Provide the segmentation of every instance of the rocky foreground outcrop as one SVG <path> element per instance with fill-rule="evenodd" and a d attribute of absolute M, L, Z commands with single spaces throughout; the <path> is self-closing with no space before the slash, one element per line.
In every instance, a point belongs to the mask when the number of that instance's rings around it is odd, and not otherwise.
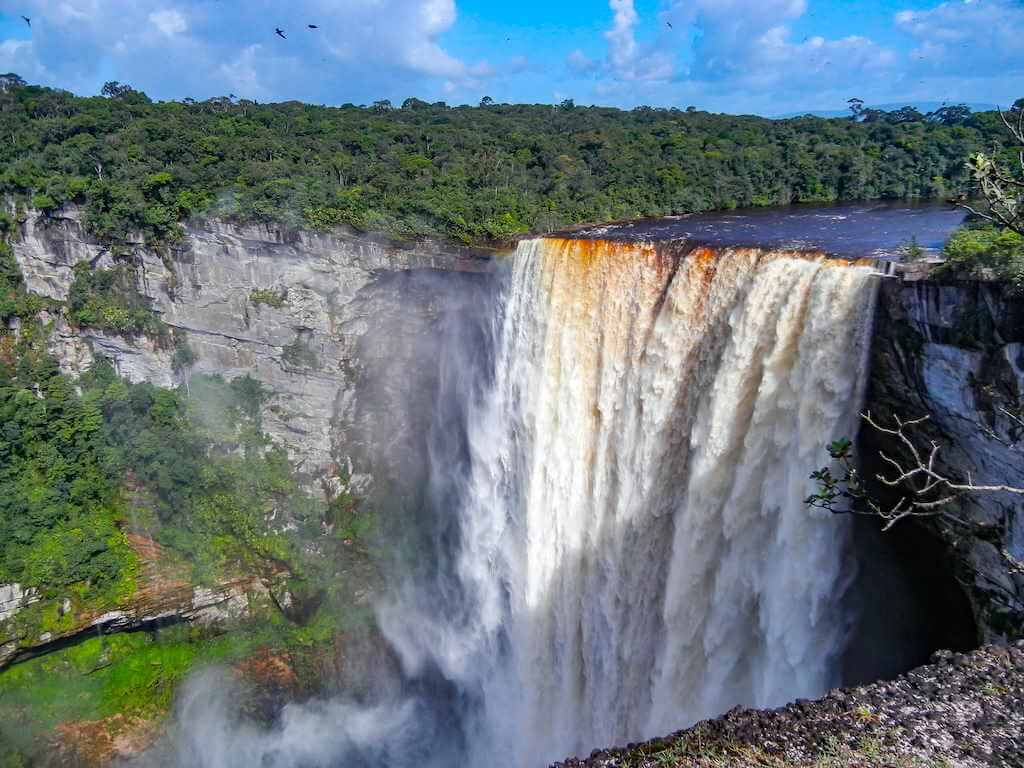
<path fill-rule="evenodd" d="M 929 664 L 890 681 L 836 691 L 817 701 L 799 701 L 774 711 L 738 709 L 668 737 L 619 749 L 595 752 L 588 758 L 556 763 L 556 768 L 646 768 L 656 766 L 687 766 L 717 768 L 809 766 L 893 766 L 977 768 L 983 766 L 1024 767 L 1024 641 L 1005 647 L 988 647 L 969 654 L 936 653 Z"/>

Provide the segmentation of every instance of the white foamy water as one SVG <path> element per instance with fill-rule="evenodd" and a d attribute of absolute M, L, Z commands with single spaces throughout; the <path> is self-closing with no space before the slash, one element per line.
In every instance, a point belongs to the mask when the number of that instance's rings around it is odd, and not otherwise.
<path fill-rule="evenodd" d="M 169 765 L 209 768 L 276 768 L 485 765 L 500 768 L 534 768 L 599 747 L 667 733 L 740 704 L 765 707 L 820 694 L 836 683 L 848 622 L 842 598 L 854 574 L 846 552 L 848 520 L 809 510 L 803 503 L 828 441 L 854 432 L 864 378 L 875 282 L 868 267 L 761 250 L 697 250 L 681 258 L 652 245 L 547 239 L 521 243 L 495 317 L 494 371 L 442 367 L 447 381 L 482 375 L 483 381 L 451 388 L 466 414 L 469 461 L 460 464 L 441 450 L 432 467 L 437 485 L 451 490 L 438 513 L 443 523 L 457 521 L 457 541 L 429 550 L 439 560 L 438 574 L 412 579 L 378 611 L 382 631 L 403 664 L 404 678 L 391 692 L 381 679 L 370 703 L 345 700 L 288 705 L 273 729 L 259 729 L 238 716 L 223 678 L 194 679 L 179 702 L 179 723 Z M 461 440 L 460 428 L 445 424 L 438 433 Z"/>
<path fill-rule="evenodd" d="M 383 626 L 411 673 L 431 663 L 479 701 L 478 713 L 466 726 L 472 759 L 493 765 L 535 766 L 602 746 L 668 732 L 738 704 L 767 706 L 822 693 L 836 683 L 846 627 L 840 601 L 854 573 L 846 555 L 847 522 L 803 505 L 827 441 L 853 433 L 863 383 L 874 286 L 870 268 L 754 250 L 697 251 L 678 261 L 649 245 L 563 240 L 521 242 L 504 302 L 494 389 L 469 419 L 472 471 L 458 515 L 462 539 L 456 570 L 464 592 L 459 621 L 437 620 L 429 594 L 415 589 L 381 613 Z"/>

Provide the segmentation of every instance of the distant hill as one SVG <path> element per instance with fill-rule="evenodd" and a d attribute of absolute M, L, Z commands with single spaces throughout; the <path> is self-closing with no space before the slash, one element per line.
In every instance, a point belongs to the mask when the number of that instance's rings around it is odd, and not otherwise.
<path fill-rule="evenodd" d="M 899 109 L 905 106 L 910 106 L 925 114 L 936 110 L 943 106 L 965 103 L 954 101 L 945 102 L 933 101 L 911 101 L 909 102 L 899 102 L 865 105 L 866 109 L 874 109 L 886 111 L 891 111 Z M 809 115 L 827 118 L 842 117 L 849 116 L 850 112 L 848 108 L 833 110 L 813 110 L 792 112 L 773 116 L 773 119 L 784 119 Z M 997 105 L 989 103 L 979 103 L 967 102 L 966 106 L 975 112 L 996 110 Z"/>

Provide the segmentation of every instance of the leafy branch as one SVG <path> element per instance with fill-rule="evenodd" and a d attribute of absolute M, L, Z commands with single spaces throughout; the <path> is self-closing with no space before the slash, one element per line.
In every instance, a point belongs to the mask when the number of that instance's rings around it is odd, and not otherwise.
<path fill-rule="evenodd" d="M 895 458 L 880 450 L 879 457 L 890 469 L 885 473 L 877 473 L 874 478 L 883 485 L 898 490 L 898 500 L 892 505 L 881 505 L 869 490 L 864 477 L 857 466 L 852 442 L 845 437 L 830 444 L 826 450 L 841 470 L 837 477 L 828 465 L 813 472 L 810 477 L 818 483 L 818 491 L 804 500 L 807 505 L 837 513 L 850 513 L 874 516 L 884 521 L 883 530 L 888 530 L 905 518 L 943 516 L 965 526 L 969 524 L 950 512 L 949 507 L 964 494 L 1004 492 L 1024 496 L 1024 488 L 1001 484 L 977 484 L 969 474 L 965 483 L 940 473 L 937 469 L 940 446 L 935 440 L 928 441 L 927 450 L 920 450 L 912 438 L 915 429 L 930 420 L 929 415 L 906 421 L 894 415 L 895 427 L 888 427 L 878 423 L 868 411 L 860 416 L 875 432 L 892 437 L 903 450 L 904 455 Z"/>
<path fill-rule="evenodd" d="M 804 503 L 810 507 L 824 509 L 835 514 L 857 514 L 876 518 L 883 522 L 882 531 L 887 531 L 906 518 L 942 518 L 963 528 L 975 530 L 978 526 L 952 513 L 949 507 L 962 496 L 983 493 L 1006 493 L 1024 496 L 1024 488 L 1001 484 L 977 484 L 968 472 L 966 483 L 937 471 L 940 444 L 931 439 L 922 451 L 915 442 L 915 430 L 930 420 L 929 415 L 906 421 L 895 415 L 893 427 L 880 425 L 868 411 L 860 415 L 865 423 L 878 433 L 892 438 L 903 454 L 895 458 L 880 450 L 878 455 L 889 471 L 877 473 L 873 478 L 884 486 L 897 491 L 898 499 L 894 504 L 882 504 L 871 491 L 858 467 L 852 441 L 844 437 L 827 445 L 828 453 L 839 469 L 838 475 L 827 465 L 809 475 L 818 485 L 817 492 L 807 497 Z M 982 571 L 972 567 L 974 576 L 1002 595 L 1008 606 L 1016 606 L 1013 610 L 1024 610 L 1024 599 Z M 1024 576 L 1024 564 L 1003 547 L 999 552 L 1008 573 Z M 1022 424 L 1020 417 L 1001 409 L 1015 423 Z"/>
<path fill-rule="evenodd" d="M 979 209 L 961 200 L 956 204 L 975 216 L 1024 235 L 1024 148 L 1017 150 L 1019 171 L 1015 172 L 1002 166 L 995 157 L 982 153 L 975 153 L 970 156 L 967 165 L 987 204 L 986 210 Z M 1000 110 L 999 115 L 1013 142 L 1018 145 L 1024 146 L 1024 109 L 1017 109 L 1009 117 Z"/>

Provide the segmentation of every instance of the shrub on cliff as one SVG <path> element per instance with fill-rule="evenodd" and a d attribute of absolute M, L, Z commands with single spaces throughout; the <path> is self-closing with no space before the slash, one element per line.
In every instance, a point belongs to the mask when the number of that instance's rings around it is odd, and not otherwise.
<path fill-rule="evenodd" d="M 957 203 L 972 215 L 973 222 L 955 233 L 946 245 L 945 252 L 947 260 L 938 273 L 1002 280 L 1010 285 L 1013 293 L 1024 293 L 1024 109 L 1019 108 L 1023 100 L 1018 100 L 1008 114 L 997 113 L 1005 131 L 1009 151 L 1002 157 L 996 154 L 973 153 L 966 163 L 978 194 L 983 198 L 984 205 L 977 207 L 973 201 L 962 200 Z"/>
<path fill-rule="evenodd" d="M 67 305 L 69 318 L 75 325 L 89 327 L 125 336 L 144 335 L 160 340 L 166 338 L 167 330 L 149 307 L 147 299 L 139 293 L 135 286 L 135 275 L 125 264 L 106 269 L 94 269 L 86 262 L 79 262 L 73 269 L 74 278 L 70 288 Z"/>
<path fill-rule="evenodd" d="M 1024 294 L 1024 237 L 1013 230 L 987 224 L 980 226 L 966 227 L 956 231 L 945 246 L 946 262 L 936 270 L 937 276 L 952 275 L 1003 280 L 1010 284 L 1015 292 Z"/>
<path fill-rule="evenodd" d="M 194 379 L 195 404 L 182 391 L 130 383 L 118 377 L 109 364 L 100 361 L 76 383 L 60 374 L 50 358 L 26 355 L 7 363 L 0 357 L 0 555 L 0 583 L 19 583 L 48 595 L 72 595 L 83 604 L 117 600 L 131 584 L 135 558 L 122 533 L 134 526 L 178 551 L 195 565 L 197 578 L 216 581 L 226 569 L 287 563 L 292 571 L 301 570 L 301 533 L 285 534 L 271 527 L 273 515 L 289 511 L 290 525 L 308 521 L 313 532 L 325 512 L 299 486 L 287 456 L 269 442 L 259 423 L 259 405 L 265 396 L 257 383 L 245 377 L 229 383 L 203 376 Z"/>

